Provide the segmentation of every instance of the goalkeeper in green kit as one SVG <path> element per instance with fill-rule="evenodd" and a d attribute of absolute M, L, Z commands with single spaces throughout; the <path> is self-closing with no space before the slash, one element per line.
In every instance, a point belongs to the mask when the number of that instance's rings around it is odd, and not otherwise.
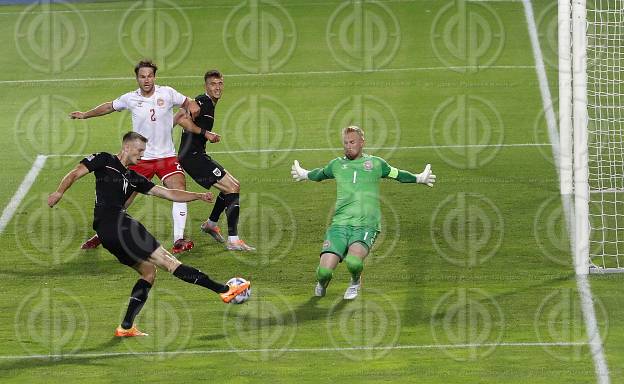
<path fill-rule="evenodd" d="M 342 131 L 345 156 L 333 160 L 323 168 L 317 168 L 309 171 L 302 168 L 295 159 L 291 172 L 293 179 L 299 181 L 306 180 L 319 181 L 335 178 L 337 186 L 337 197 L 335 213 L 329 228 L 327 229 L 320 256 L 320 262 L 316 272 L 317 282 L 314 296 L 323 297 L 337 265 L 344 260 L 351 275 L 351 283 L 344 295 L 344 299 L 351 300 L 356 298 L 361 287 L 361 277 L 364 260 L 369 253 L 380 230 L 380 219 L 379 186 L 381 178 L 391 178 L 403 183 L 421 183 L 432 187 L 436 177 L 432 173 L 430 164 L 427 164 L 423 172 L 418 175 L 392 167 L 382 158 L 362 153 L 365 141 L 363 132 L 358 126 L 349 126 Z"/>

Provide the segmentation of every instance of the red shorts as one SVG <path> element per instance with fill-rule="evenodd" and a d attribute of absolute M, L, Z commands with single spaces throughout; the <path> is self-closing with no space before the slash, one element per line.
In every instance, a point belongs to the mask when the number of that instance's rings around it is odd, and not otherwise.
<path fill-rule="evenodd" d="M 177 173 L 184 175 L 182 168 L 178 162 L 177 157 L 173 156 L 173 157 L 145 160 L 141 160 L 135 165 L 129 167 L 129 169 L 133 170 L 150 180 L 154 177 L 154 175 L 158 176 L 161 181 L 163 181 L 170 176 Z"/>

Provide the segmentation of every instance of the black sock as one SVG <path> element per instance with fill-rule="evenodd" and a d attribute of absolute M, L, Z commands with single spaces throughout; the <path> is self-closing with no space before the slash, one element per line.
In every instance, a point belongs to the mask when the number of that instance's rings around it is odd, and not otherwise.
<path fill-rule="evenodd" d="M 225 209 L 227 205 L 226 203 L 228 198 L 226 196 L 222 191 L 218 196 L 214 204 L 213 210 L 212 211 L 208 219 L 216 223 L 218 221 L 221 214 Z"/>
<path fill-rule="evenodd" d="M 129 329 L 133 326 L 135 318 L 141 310 L 147 300 L 149 291 L 152 286 L 153 285 L 143 279 L 139 279 L 134 286 L 132 290 L 129 302 L 127 311 L 123 321 L 121 325 L 123 329 Z"/>
<path fill-rule="evenodd" d="M 228 286 L 216 282 L 212 280 L 205 274 L 199 270 L 193 267 L 182 264 L 180 264 L 173 273 L 174 276 L 182 280 L 191 284 L 195 284 L 209 289 L 217 293 L 224 293 L 228 291 Z"/>
<path fill-rule="evenodd" d="M 239 206 L 239 193 L 234 193 L 226 195 L 227 203 L 226 213 L 228 226 L 228 236 L 237 236 L 238 234 L 237 230 L 238 224 L 240 207 Z"/>

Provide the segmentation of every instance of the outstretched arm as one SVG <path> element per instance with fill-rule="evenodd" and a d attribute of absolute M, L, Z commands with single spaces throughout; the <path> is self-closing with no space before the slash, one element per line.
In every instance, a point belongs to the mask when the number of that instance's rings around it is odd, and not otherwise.
<path fill-rule="evenodd" d="M 309 171 L 301 167 L 298 161 L 299 160 L 295 160 L 291 168 L 291 175 L 295 181 L 310 180 L 319 182 L 326 179 L 333 178 L 333 174 L 331 174 L 331 168 L 329 165 L 324 168 L 317 168 Z"/>
<path fill-rule="evenodd" d="M 111 101 L 101 104 L 94 108 L 86 112 L 75 111 L 70 113 L 70 119 L 87 119 L 92 117 L 96 117 L 104 115 L 111 113 L 115 111 Z"/>
<path fill-rule="evenodd" d="M 75 168 L 66 175 L 65 175 L 56 191 L 52 192 L 48 197 L 48 204 L 51 208 L 58 203 L 61 199 L 63 195 L 73 184 L 77 180 L 86 175 L 89 171 L 86 166 L 82 164 L 78 164 Z"/>
<path fill-rule="evenodd" d="M 148 193 L 148 194 L 168 200 L 176 202 L 188 202 L 197 200 L 201 200 L 207 202 L 213 202 L 213 195 L 211 192 L 201 193 L 190 192 L 182 190 L 174 189 L 170 189 L 160 186 L 154 186 Z"/>
<path fill-rule="evenodd" d="M 433 174 L 431 170 L 431 165 L 428 163 L 422 173 L 417 174 L 413 174 L 408 171 L 398 169 L 393 167 L 389 167 L 389 171 L 386 177 L 394 179 L 402 183 L 416 183 L 425 184 L 430 187 L 432 187 L 436 180 L 436 175 Z"/>

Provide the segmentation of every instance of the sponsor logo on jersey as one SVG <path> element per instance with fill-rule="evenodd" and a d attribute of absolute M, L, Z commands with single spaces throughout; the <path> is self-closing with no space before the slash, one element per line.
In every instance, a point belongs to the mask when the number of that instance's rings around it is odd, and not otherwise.
<path fill-rule="evenodd" d="M 142 107 L 142 105 L 143 101 L 138 101 L 137 103 L 137 107 Z"/>
<path fill-rule="evenodd" d="M 221 175 L 221 172 L 219 168 L 215 168 L 213 171 L 213 174 L 218 177 L 222 176 Z"/>
<path fill-rule="evenodd" d="M 325 249 L 330 247 L 331 245 L 331 244 L 330 240 L 325 240 L 323 243 L 322 248 Z"/>
<path fill-rule="evenodd" d="M 368 160 L 363 163 L 364 170 L 369 171 L 373 169 L 373 165 L 372 161 Z"/>
<path fill-rule="evenodd" d="M 157 100 L 157 104 L 160 108 L 161 107 L 165 104 L 164 99 L 160 98 L 158 98 Z"/>
<path fill-rule="evenodd" d="M 347 169 L 348 165 L 346 164 L 342 164 L 342 169 L 344 169 L 342 170 Z"/>

